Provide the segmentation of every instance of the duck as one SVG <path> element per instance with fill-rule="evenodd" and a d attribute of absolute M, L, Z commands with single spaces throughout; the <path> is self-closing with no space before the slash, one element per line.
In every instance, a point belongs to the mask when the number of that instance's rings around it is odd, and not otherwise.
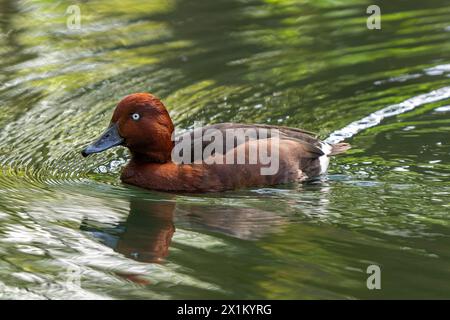
<path fill-rule="evenodd" d="M 101 136 L 81 151 L 83 158 L 119 146 L 128 148 L 131 156 L 121 173 L 120 178 L 123 183 L 147 189 L 168 192 L 218 192 L 245 188 L 275 186 L 288 183 L 309 181 L 326 174 L 331 157 L 346 152 L 351 146 L 345 142 L 330 144 L 319 139 L 314 133 L 296 128 L 263 124 L 222 123 L 203 126 L 177 134 L 169 113 L 162 101 L 151 93 L 144 92 L 130 94 L 122 99 L 115 108 L 109 125 Z M 228 139 L 230 131 L 244 133 L 244 139 Z M 215 149 L 210 146 L 212 142 L 217 142 Z M 267 150 L 265 158 L 260 150 Z M 257 134 L 245 134 L 249 132 Z"/>

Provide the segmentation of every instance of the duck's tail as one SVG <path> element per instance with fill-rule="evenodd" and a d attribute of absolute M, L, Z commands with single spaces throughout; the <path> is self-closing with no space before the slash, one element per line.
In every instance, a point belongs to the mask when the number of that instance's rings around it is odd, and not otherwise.
<path fill-rule="evenodd" d="M 325 174 L 327 171 L 329 164 L 330 160 L 330 156 L 332 156 L 343 153 L 352 147 L 351 146 L 351 145 L 347 143 L 342 143 L 330 144 L 325 142 L 321 142 L 321 146 L 320 148 L 323 153 L 323 155 L 318 158 L 320 163 L 320 174 Z"/>
<path fill-rule="evenodd" d="M 351 146 L 349 143 L 337 143 L 331 145 L 331 151 L 328 156 L 332 156 L 344 153 L 345 152 L 352 147 Z"/>

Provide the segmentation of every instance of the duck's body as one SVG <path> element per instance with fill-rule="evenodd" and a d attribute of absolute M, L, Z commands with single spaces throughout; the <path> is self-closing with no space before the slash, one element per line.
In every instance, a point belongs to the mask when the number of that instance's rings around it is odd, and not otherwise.
<path fill-rule="evenodd" d="M 84 155 L 105 150 L 112 146 L 120 144 L 127 146 L 131 151 L 132 157 L 121 174 L 121 180 L 125 183 L 153 190 L 180 192 L 200 192 L 219 191 L 258 186 L 266 186 L 311 179 L 326 172 L 330 156 L 344 152 L 351 146 L 345 143 L 330 145 L 320 140 L 312 133 L 294 128 L 272 126 L 225 123 L 202 127 L 200 133 L 192 131 L 184 133 L 177 141 L 168 140 L 173 132 L 173 125 L 165 108 L 159 100 L 150 94 L 135 94 L 126 97 L 119 104 L 113 116 L 110 128 L 100 139 L 84 151 Z M 187 138 L 190 143 L 187 150 L 191 155 L 189 163 L 181 163 L 173 160 L 172 151 Z M 252 130 L 258 134 L 240 140 L 236 138 L 230 146 L 225 142 L 226 133 L 235 130 Z M 211 142 L 210 137 L 204 138 L 211 132 L 223 138 L 223 148 L 207 156 L 203 153 Z M 259 152 L 254 159 L 250 154 L 256 150 L 270 150 L 272 158 L 276 156 L 276 168 L 267 174 L 268 163 Z M 244 155 L 244 160 L 240 163 L 226 161 L 235 158 L 238 154 Z M 130 115 L 139 119 L 130 122 Z M 135 125 L 140 121 L 140 128 Z M 200 157 L 195 153 L 200 150 Z M 117 133 L 112 132 L 115 126 Z M 111 138 L 115 141 L 104 141 Z"/>
<path fill-rule="evenodd" d="M 124 169 L 121 176 L 123 182 L 149 189 L 169 191 L 197 192 L 220 191 L 248 187 L 274 185 L 297 181 L 304 181 L 317 176 L 326 172 L 333 146 L 320 141 L 308 132 L 293 128 L 258 125 L 252 125 L 228 123 L 223 123 L 204 127 L 202 131 L 215 130 L 224 131 L 228 129 L 240 129 L 263 128 L 280 130 L 279 142 L 279 168 L 274 175 L 261 175 L 261 168 L 268 167 L 259 161 L 255 164 L 249 164 L 249 150 L 256 145 L 258 149 L 267 149 L 272 142 L 272 138 L 250 140 L 239 144 L 236 140 L 234 147 L 226 152 L 211 157 L 222 157 L 221 161 L 206 160 L 209 164 L 200 163 L 180 164 L 169 161 L 165 163 L 155 163 L 143 161 L 133 158 Z M 241 164 L 234 163 L 226 164 L 227 153 L 239 154 L 240 149 L 244 149 L 245 163 Z M 194 154 L 195 139 L 192 139 L 191 148 L 191 154 Z M 203 151 L 209 141 L 201 141 Z M 193 131 L 184 134 L 194 136 Z M 334 152 L 340 152 L 335 146 Z M 192 163 L 196 160 L 192 155 Z"/>

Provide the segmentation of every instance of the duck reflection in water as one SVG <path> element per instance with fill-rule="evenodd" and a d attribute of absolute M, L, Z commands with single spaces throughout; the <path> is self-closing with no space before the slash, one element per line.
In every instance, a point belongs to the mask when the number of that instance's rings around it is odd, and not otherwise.
<path fill-rule="evenodd" d="M 162 263 L 169 254 L 169 249 L 176 229 L 174 219 L 180 228 L 206 230 L 245 240 L 254 240 L 279 229 L 288 219 L 274 212 L 266 211 L 257 208 L 245 207 L 191 204 L 176 204 L 176 195 L 172 198 L 164 200 L 144 199 L 134 197 L 130 199 L 130 211 L 126 221 L 111 226 L 99 225 L 95 222 L 86 218 L 82 222 L 81 229 L 88 232 L 115 251 L 139 262 Z"/>
<path fill-rule="evenodd" d="M 132 198 L 130 202 L 130 211 L 127 220 L 111 228 L 105 228 L 94 226 L 92 222 L 85 219 L 81 225 L 81 229 L 89 232 L 115 251 L 120 253 L 127 257 L 141 262 L 156 263 L 160 262 L 168 256 L 170 246 L 175 229 L 173 217 L 175 206 L 175 202 L 169 201 L 154 201 Z"/>

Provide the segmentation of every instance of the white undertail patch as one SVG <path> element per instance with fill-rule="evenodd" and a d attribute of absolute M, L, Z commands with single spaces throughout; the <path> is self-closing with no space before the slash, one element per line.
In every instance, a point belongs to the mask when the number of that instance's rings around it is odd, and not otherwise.
<path fill-rule="evenodd" d="M 330 160 L 329 155 L 330 154 L 332 150 L 332 146 L 330 144 L 323 142 L 321 142 L 321 148 L 320 148 L 324 154 L 325 155 L 320 156 L 319 159 L 321 170 L 320 174 L 325 174 L 327 171 L 329 164 Z"/>

